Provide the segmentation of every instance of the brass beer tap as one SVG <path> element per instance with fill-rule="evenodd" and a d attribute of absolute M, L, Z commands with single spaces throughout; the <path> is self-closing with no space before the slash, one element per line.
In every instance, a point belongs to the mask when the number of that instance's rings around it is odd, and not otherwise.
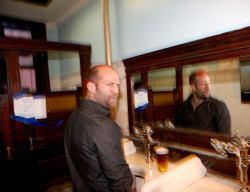
<path fill-rule="evenodd" d="M 217 152 L 221 154 L 224 158 L 228 158 L 227 152 L 233 154 L 237 156 L 236 160 L 236 164 L 240 174 L 239 179 L 241 184 L 241 188 L 238 192 L 249 192 L 250 190 L 247 185 L 248 183 L 248 166 L 250 162 L 250 155 L 248 155 L 248 153 L 250 146 L 250 137 L 245 137 L 238 134 L 235 134 L 235 135 L 232 142 L 227 142 L 221 141 L 215 138 L 210 139 L 210 144 L 214 147 Z"/>
<path fill-rule="evenodd" d="M 143 142 L 145 153 L 145 158 L 147 163 L 151 164 L 152 160 L 153 161 L 151 153 L 151 146 L 156 144 L 159 145 L 160 145 L 160 142 L 153 140 L 154 139 L 150 136 L 154 133 L 153 132 L 152 128 L 148 125 L 144 125 L 142 130 L 139 128 L 135 126 L 133 126 L 133 131 L 136 137 L 140 138 Z"/>

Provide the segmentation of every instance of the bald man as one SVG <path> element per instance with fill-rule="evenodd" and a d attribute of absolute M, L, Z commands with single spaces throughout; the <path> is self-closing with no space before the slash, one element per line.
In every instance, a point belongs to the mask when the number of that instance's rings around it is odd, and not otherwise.
<path fill-rule="evenodd" d="M 192 73 L 189 78 L 189 82 L 192 92 L 188 99 L 181 104 L 178 108 L 176 113 L 174 123 L 176 127 L 190 128 L 202 130 L 213 131 L 225 134 L 231 134 L 231 120 L 229 112 L 227 107 L 225 103 L 214 98 L 210 96 L 210 78 L 207 72 L 199 70 Z"/>
<path fill-rule="evenodd" d="M 109 117 L 110 113 L 110 109 L 114 107 L 118 97 L 120 80 L 116 71 L 111 67 L 104 65 L 99 65 L 90 70 L 86 86 L 87 89 L 85 98 L 81 102 L 81 106 L 77 109 L 73 111 L 67 122 L 65 129 L 65 150 L 66 158 L 74 187 L 77 192 L 100 191 L 106 192 L 113 191 L 135 191 L 135 182 L 128 165 L 124 158 L 121 143 L 121 136 L 120 127 Z"/>

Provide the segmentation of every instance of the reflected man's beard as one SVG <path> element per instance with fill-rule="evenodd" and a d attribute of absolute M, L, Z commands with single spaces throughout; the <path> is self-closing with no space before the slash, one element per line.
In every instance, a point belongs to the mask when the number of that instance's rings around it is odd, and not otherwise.
<path fill-rule="evenodd" d="M 209 94 L 207 97 L 207 95 L 203 95 L 203 99 L 205 99 L 205 100 L 209 98 Z"/>
<path fill-rule="evenodd" d="M 197 90 L 196 95 L 201 99 L 206 99 L 204 100 L 208 99 L 210 94 L 208 94 L 210 93 L 206 94 L 202 92 L 202 93 L 198 91 Z"/>

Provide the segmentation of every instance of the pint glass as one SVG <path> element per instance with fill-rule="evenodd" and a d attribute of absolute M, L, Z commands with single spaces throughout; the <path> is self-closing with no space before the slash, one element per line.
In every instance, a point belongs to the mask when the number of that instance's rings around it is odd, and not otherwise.
<path fill-rule="evenodd" d="M 168 148 L 167 148 L 163 146 L 155 146 L 154 148 L 156 155 L 158 169 L 160 172 L 164 172 L 167 171 L 168 167 L 168 160 L 169 152 Z"/>

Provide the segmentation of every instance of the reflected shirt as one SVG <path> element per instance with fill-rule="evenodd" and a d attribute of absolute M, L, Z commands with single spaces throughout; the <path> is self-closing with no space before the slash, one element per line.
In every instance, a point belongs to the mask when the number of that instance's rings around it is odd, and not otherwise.
<path fill-rule="evenodd" d="M 65 153 L 71 176 L 74 186 L 78 192 L 87 191 L 129 191 L 132 183 L 133 183 L 133 177 L 128 165 L 124 158 L 121 143 L 121 136 L 120 127 L 109 117 L 110 111 L 101 105 L 88 99 L 83 99 L 80 107 L 74 111 L 73 111 L 68 120 L 65 129 Z"/>
<path fill-rule="evenodd" d="M 175 115 L 174 125 L 178 127 L 197 129 L 202 130 L 213 131 L 226 134 L 230 134 L 231 132 L 231 121 L 230 114 L 227 107 L 225 103 L 216 99 L 212 97 L 207 98 L 209 99 L 204 99 L 204 101 L 194 110 L 191 103 L 192 98 L 191 94 L 188 99 L 185 101 L 179 106 Z"/>

